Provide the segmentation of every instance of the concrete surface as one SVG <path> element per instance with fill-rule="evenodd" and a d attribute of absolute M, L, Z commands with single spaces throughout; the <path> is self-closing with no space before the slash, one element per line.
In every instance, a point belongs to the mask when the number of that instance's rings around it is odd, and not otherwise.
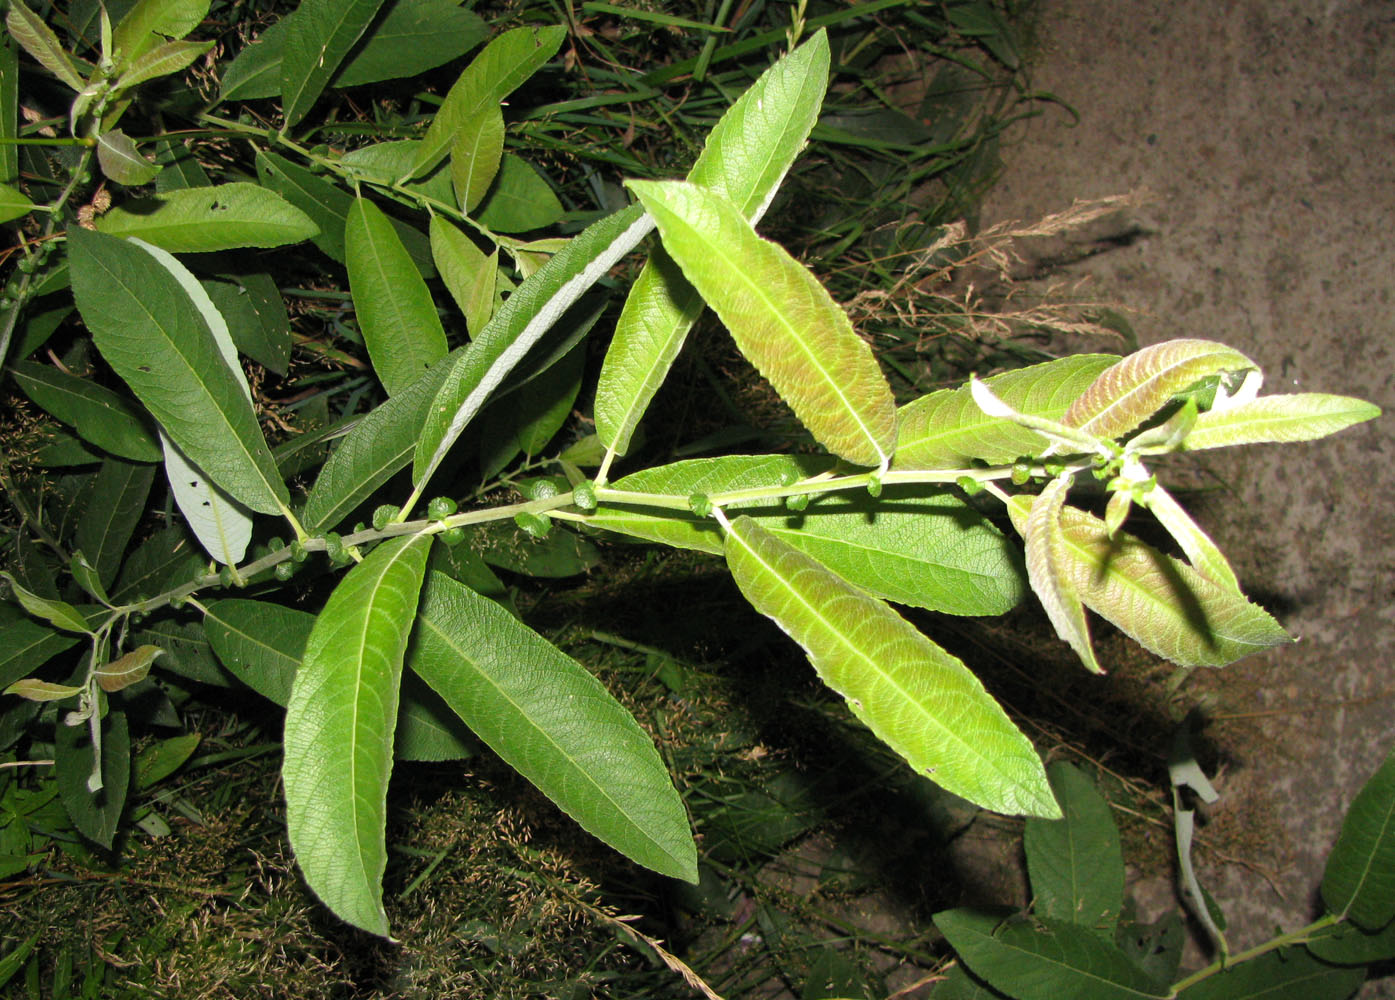
<path fill-rule="evenodd" d="M 1395 4 L 1378 0 L 1314 3 L 1273 0 L 1140 2 L 1043 0 L 1040 46 L 1032 82 L 1080 109 L 1078 125 L 1058 107 L 1014 132 L 1005 145 L 1006 175 L 988 197 L 983 221 L 1030 218 L 1067 207 L 1073 200 L 1146 188 L 1153 199 L 1136 213 L 1148 234 L 1133 244 L 1072 265 L 1068 274 L 1093 276 L 1089 295 L 1130 306 L 1142 344 L 1183 335 L 1222 340 L 1250 354 L 1267 372 L 1266 391 L 1318 391 L 1360 396 L 1386 408 L 1384 418 L 1317 443 L 1226 450 L 1206 463 L 1225 488 L 1210 492 L 1194 512 L 1233 560 L 1246 590 L 1271 609 L 1301 641 L 1199 680 L 1194 692 L 1214 691 L 1213 732 L 1235 762 L 1221 778 L 1222 798 L 1207 836 L 1224 838 L 1237 863 L 1209 866 L 1204 877 L 1231 919 L 1233 947 L 1267 938 L 1275 926 L 1298 927 L 1312 915 L 1325 858 L 1347 803 L 1395 743 L 1395 516 L 1395 415 L 1395 302 Z M 1361 997 L 1395 997 L 1395 981 L 1367 985 Z"/>

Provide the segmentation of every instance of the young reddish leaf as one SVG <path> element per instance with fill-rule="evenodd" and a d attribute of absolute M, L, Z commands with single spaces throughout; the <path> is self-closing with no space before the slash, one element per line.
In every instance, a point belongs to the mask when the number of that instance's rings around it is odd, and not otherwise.
<path fill-rule="evenodd" d="M 154 660 L 164 652 L 160 647 L 152 645 L 142 645 L 114 661 L 99 668 L 96 672 L 97 681 L 102 690 L 109 692 L 119 691 L 141 681 L 147 676 Z"/>

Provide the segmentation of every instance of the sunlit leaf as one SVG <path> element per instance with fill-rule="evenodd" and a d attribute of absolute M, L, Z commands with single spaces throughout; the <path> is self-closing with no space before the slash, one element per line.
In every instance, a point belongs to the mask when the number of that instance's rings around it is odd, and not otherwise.
<path fill-rule="evenodd" d="M 696 851 L 684 807 L 651 740 L 625 708 L 581 666 L 518 621 L 498 604 L 435 572 L 427 588 L 409 664 L 491 748 L 589 832 L 633 860 L 665 875 L 697 882 Z"/>
<path fill-rule="evenodd" d="M 1350 426 L 1376 418 L 1381 414 L 1380 408 L 1368 402 L 1350 397 L 1313 393 L 1266 396 L 1222 409 L 1201 412 L 1181 448 L 1190 451 L 1252 443 L 1286 443 L 1312 440 L 1330 435 Z"/>
<path fill-rule="evenodd" d="M 205 42 L 171 41 L 159 45 L 142 54 L 127 66 L 113 86 L 115 91 L 120 92 L 148 81 L 176 73 L 186 68 L 212 49 L 216 43 L 211 41 Z"/>
<path fill-rule="evenodd" d="M 874 466 L 888 462 L 896 440 L 896 411 L 891 391 L 868 345 L 855 334 L 846 315 L 812 273 L 780 247 L 758 236 L 736 206 L 703 188 L 684 182 L 630 182 L 630 186 L 654 217 L 665 245 L 688 279 L 731 332 L 743 354 L 753 362 L 819 442 L 836 455 L 856 464 Z"/>
<path fill-rule="evenodd" d="M 345 171 L 347 179 L 355 180 L 360 179 L 391 187 L 410 169 L 420 147 L 420 140 L 395 140 L 371 144 L 348 151 L 339 159 L 339 165 Z M 405 192 L 411 192 L 447 205 L 453 204 L 455 195 L 448 169 L 441 167 L 419 179 L 406 182 L 400 188 Z M 430 217 L 433 221 L 440 217 L 433 212 Z"/>
<path fill-rule="evenodd" d="M 66 631 L 88 634 L 93 634 L 85 618 L 71 605 L 61 600 L 42 596 L 22 585 L 11 572 L 0 572 L 0 577 L 8 581 L 16 599 L 29 614 L 49 622 L 55 626 Z"/>
<path fill-rule="evenodd" d="M 44 21 L 20 0 L 11 0 L 5 21 L 10 36 L 23 47 L 28 54 L 73 90 L 81 92 L 86 85 L 85 74 L 78 64 L 66 51 L 57 37 Z"/>
<path fill-rule="evenodd" d="M 88 379 L 68 374 L 52 366 L 24 361 L 12 365 L 12 373 L 17 384 L 31 400 L 58 419 L 72 426 L 79 436 L 112 455 L 138 462 L 158 462 L 161 455 L 155 436 L 130 401 Z"/>
<path fill-rule="evenodd" d="M 19 190 L 10 184 L 0 184 L 0 223 L 8 222 L 28 214 L 33 207 L 33 202 Z"/>
<path fill-rule="evenodd" d="M 163 39 L 182 39 L 190 33 L 207 17 L 210 5 L 209 0 L 138 0 L 116 23 L 112 38 L 114 47 L 130 60 L 155 47 Z"/>
<path fill-rule="evenodd" d="M 77 686 L 59 684 L 34 678 L 24 678 L 8 685 L 3 691 L 4 695 L 13 696 L 40 703 L 65 700 L 77 696 L 87 689 L 85 685 Z"/>
<path fill-rule="evenodd" d="M 351 290 L 361 332 L 376 374 L 390 395 L 400 392 L 416 381 L 430 365 L 448 353 L 445 335 L 431 295 L 387 218 L 370 200 L 358 197 L 349 212 L 345 232 L 346 258 Z"/>
<path fill-rule="evenodd" d="M 121 129 L 114 129 L 99 135 L 97 142 L 97 153 L 99 164 L 104 175 L 116 183 L 128 186 L 141 185 L 153 180 L 160 168 L 140 154 L 132 140 Z"/>
<path fill-rule="evenodd" d="M 450 151 L 450 174 L 457 203 L 462 211 L 469 214 L 479 205 L 499 173 L 504 143 L 504 125 L 501 109 L 496 105 L 488 105 L 462 122 Z"/>
<path fill-rule="evenodd" d="M 744 516 L 732 521 L 726 539 L 726 561 L 741 591 L 757 610 L 771 618 L 804 648 L 821 679 L 846 699 L 854 714 L 915 769 L 948 790 L 986 808 L 1001 812 L 1052 817 L 1060 815 L 1037 752 L 961 662 L 934 644 L 882 602 L 863 593 Z"/>
<path fill-rule="evenodd" d="M 382 901 L 381 879 L 386 863 L 385 827 L 387 786 L 391 770 L 402 661 L 415 614 L 431 538 L 417 535 L 386 541 L 346 575 L 331 595 L 312 630 L 287 708 L 282 775 L 286 794 L 288 834 L 299 866 L 314 893 L 341 918 L 376 935 L 387 936 L 388 924 Z"/>
<path fill-rule="evenodd" d="M 975 459 L 994 465 L 1008 464 L 1023 456 L 1039 454 L 1050 444 L 1045 437 L 1008 419 L 989 416 L 974 402 L 969 384 L 956 389 L 936 391 L 900 407 L 899 426 L 893 469 L 967 468 Z M 1072 402 L 1106 369 L 1119 360 L 1116 356 L 1094 354 L 1072 356 L 996 375 L 984 380 L 996 397 L 1020 413 L 1060 421 Z"/>
<path fill-rule="evenodd" d="M 1236 592 L 1240 591 L 1239 583 L 1227 559 L 1214 542 L 1179 503 L 1161 485 L 1156 485 L 1145 494 L 1144 502 L 1148 509 L 1179 545 L 1193 568 L 1221 586 Z"/>
<path fill-rule="evenodd" d="M 385 0 L 301 0 L 300 5 L 284 19 L 289 25 L 283 46 L 280 76 L 280 87 L 286 128 L 296 124 L 309 110 L 378 12 Z"/>
<path fill-rule="evenodd" d="M 1118 830 L 1109 806 L 1086 775 L 1068 763 L 1056 762 L 1047 770 L 1051 785 L 1064 816 L 1056 820 L 1029 818 L 1025 824 L 1024 843 L 1036 914 L 1091 928 L 1111 940 L 1123 902 L 1125 872 Z"/>
<path fill-rule="evenodd" d="M 487 256 L 458 228 L 433 213 L 429 229 L 433 259 L 450 295 L 465 318 L 470 335 L 477 336 L 485 327 L 493 314 L 497 273 L 498 249 Z"/>
<path fill-rule="evenodd" d="M 1071 405 L 1062 419 L 1063 423 L 1102 438 L 1118 437 L 1137 427 L 1155 413 L 1175 395 L 1202 379 L 1215 374 L 1256 368 L 1255 363 L 1243 354 L 1225 345 L 1203 340 L 1178 339 L 1147 347 L 1121 360 L 1101 374 Z"/>
<path fill-rule="evenodd" d="M 273 191 L 255 184 L 239 182 L 206 187 L 186 188 L 119 206 L 97 219 L 98 231 L 115 236 L 134 236 L 170 252 L 202 252 L 249 247 L 266 248 L 301 242 L 319 234 L 314 220 Z"/>
<path fill-rule="evenodd" d="M 1071 479 L 1062 476 L 1052 481 L 1033 502 L 1025 526 L 1024 536 L 1028 576 L 1032 589 L 1039 599 L 1058 636 L 1069 644 L 1087 668 L 1097 673 L 1103 672 L 1095 657 L 1088 626 L 1076 583 L 1069 568 L 1070 560 L 1061 524 L 1062 510 Z"/>
<path fill-rule="evenodd" d="M 1367 931 L 1376 931 L 1395 920 L 1395 751 L 1392 751 L 1358 794 L 1344 818 L 1341 831 L 1328 860 L 1322 885 L 1323 900 L 1333 913 L 1349 918 Z"/>

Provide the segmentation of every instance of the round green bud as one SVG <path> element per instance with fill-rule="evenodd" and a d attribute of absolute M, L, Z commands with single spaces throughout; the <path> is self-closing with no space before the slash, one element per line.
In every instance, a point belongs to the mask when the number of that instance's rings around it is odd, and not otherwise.
<path fill-rule="evenodd" d="M 174 596 L 170 598 L 169 603 L 170 608 L 174 610 L 180 610 L 186 606 L 186 598 L 183 596 Z"/>
<path fill-rule="evenodd" d="M 551 528 L 551 519 L 545 514 L 538 514 L 524 511 L 515 516 L 515 522 L 517 526 L 531 536 L 538 539 L 546 538 Z"/>
<path fill-rule="evenodd" d="M 700 517 L 707 517 L 711 515 L 712 509 L 712 505 L 710 500 L 706 494 L 702 493 L 692 493 L 688 499 L 688 504 L 691 511 L 696 515 Z"/>
<path fill-rule="evenodd" d="M 333 532 L 327 532 L 324 537 L 326 555 L 333 564 L 340 564 L 350 560 L 341 536 Z"/>
<path fill-rule="evenodd" d="M 231 587 L 235 583 L 231 566 L 224 565 L 219 571 L 218 575 L 220 585 L 224 587 Z"/>
<path fill-rule="evenodd" d="M 809 494 L 805 493 L 788 495 L 784 499 L 784 506 L 789 510 L 796 512 L 801 512 L 807 509 L 810 499 Z"/>
<path fill-rule="evenodd" d="M 1031 479 L 1031 470 L 1030 466 L 1022 462 L 1017 462 L 1012 466 L 1011 475 L 1011 481 L 1014 485 L 1021 486 L 1026 484 Z"/>
<path fill-rule="evenodd" d="M 594 511 L 598 505 L 594 484 L 588 481 L 578 484 L 573 491 L 573 501 L 576 507 L 585 512 Z"/>
<path fill-rule="evenodd" d="M 372 516 L 372 525 L 375 531 L 382 531 L 400 514 L 400 509 L 397 505 L 385 504 L 375 509 Z"/>
<path fill-rule="evenodd" d="M 966 494 L 970 496 L 976 495 L 984 489 L 984 484 L 980 481 L 970 476 L 965 475 L 956 478 L 956 485 Z"/>
<path fill-rule="evenodd" d="M 459 527 L 453 527 L 438 533 L 438 537 L 442 543 L 449 547 L 454 547 L 464 540 L 465 536 L 465 532 L 463 528 Z"/>
<path fill-rule="evenodd" d="M 881 496 L 883 484 L 880 479 L 874 476 L 869 481 L 867 487 L 868 494 L 873 498 L 877 498 Z"/>
<path fill-rule="evenodd" d="M 292 542 L 290 547 L 292 560 L 296 563 L 304 563 L 308 557 L 309 553 L 303 541 L 297 539 Z"/>
<path fill-rule="evenodd" d="M 275 552 L 283 550 L 286 546 L 285 541 L 279 537 L 273 537 L 267 542 L 268 551 Z"/>
<path fill-rule="evenodd" d="M 294 575 L 296 567 L 294 563 L 290 561 L 286 561 L 278 564 L 274 567 L 274 574 L 277 580 L 283 581 L 287 581 Z"/>
<path fill-rule="evenodd" d="M 458 511 L 458 505 L 452 498 L 440 496 L 431 500 L 428 505 L 427 514 L 428 519 L 440 521 L 450 516 Z"/>

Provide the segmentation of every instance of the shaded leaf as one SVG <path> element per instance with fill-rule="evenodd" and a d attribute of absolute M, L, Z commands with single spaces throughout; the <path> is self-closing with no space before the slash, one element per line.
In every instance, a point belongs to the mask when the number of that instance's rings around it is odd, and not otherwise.
<path fill-rule="evenodd" d="M 64 685 L 33 678 L 25 678 L 14 682 L 4 689 L 3 694 L 20 697 L 30 701 L 40 703 L 63 700 L 77 696 L 86 690 L 85 685 L 81 686 Z"/>
<path fill-rule="evenodd" d="M 159 593 L 173 585 L 190 579 L 205 568 L 206 564 L 190 541 L 187 531 L 180 525 L 173 525 L 159 532 L 139 545 L 126 559 L 116 586 L 110 594 L 115 601 L 129 602 Z"/>
<path fill-rule="evenodd" d="M 132 650 L 115 660 L 98 668 L 95 673 L 98 685 L 106 692 L 116 692 L 144 680 L 156 658 L 163 652 L 159 647 L 152 645 L 142 645 Z"/>
<path fill-rule="evenodd" d="M 186 763 L 198 747 L 203 737 L 198 733 L 188 733 L 158 741 L 144 748 L 136 757 L 134 762 L 133 791 L 139 793 L 149 789 L 175 772 Z"/>
<path fill-rule="evenodd" d="M 42 619 L 65 631 L 87 634 L 93 634 L 85 618 L 71 605 L 61 600 L 42 596 L 23 586 L 11 572 L 0 572 L 0 577 L 8 581 L 16 599 L 29 614 Z"/>
<path fill-rule="evenodd" d="M 395 185 L 410 168 L 420 147 L 420 140 L 396 140 L 376 143 L 346 152 L 338 161 L 350 179 L 361 179 L 389 187 Z M 440 168 L 419 179 L 407 182 L 401 187 L 406 190 L 451 206 L 454 202 L 454 194 L 448 170 Z M 439 217 L 434 211 L 430 216 L 433 221 Z"/>
<path fill-rule="evenodd" d="M 755 608 L 772 619 L 804 648 L 823 682 L 847 699 L 853 713 L 915 769 L 948 790 L 986 808 L 1007 813 L 1048 816 L 1060 815 L 1036 751 L 963 663 L 935 645 L 882 602 L 848 585 L 821 565 L 778 539 L 745 515 L 730 523 L 725 546 L 727 563 L 739 588 Z"/>
<path fill-rule="evenodd" d="M 1325 962 L 1342 965 L 1363 965 L 1395 959 L 1395 920 L 1375 932 L 1365 931 L 1350 922 L 1329 927 L 1305 942 L 1305 947 L 1315 956 Z"/>
<path fill-rule="evenodd" d="M 178 72 L 186 68 L 214 47 L 214 42 L 171 41 L 159 45 L 141 55 L 124 70 L 113 86 L 115 92 L 121 92 L 145 82 Z"/>
<path fill-rule="evenodd" d="M 580 390 L 586 355 L 583 345 L 578 345 L 559 362 L 496 402 L 487 410 L 481 435 L 483 473 L 488 479 L 499 471 L 520 451 L 529 458 L 539 455 L 571 416 L 573 405 Z"/>
<path fill-rule="evenodd" d="M 156 46 L 162 38 L 181 39 L 190 33 L 207 17 L 210 5 L 209 0 L 138 0 L 119 20 L 113 33 L 113 47 L 121 51 L 129 61 Z"/>
<path fill-rule="evenodd" d="M 1340 833 L 1327 862 L 1322 885 L 1323 900 L 1334 914 L 1349 918 L 1367 931 L 1376 931 L 1395 920 L 1395 751 L 1392 751 L 1354 799 L 1344 819 Z"/>
<path fill-rule="evenodd" d="M 19 82 L 18 49 L 9 36 L 0 36 L 0 185 L 11 185 L 19 179 L 18 145 L 6 140 L 18 139 L 18 106 Z"/>
<path fill-rule="evenodd" d="M 189 187 L 210 186 L 212 182 L 190 147 L 172 138 L 162 138 L 156 141 L 156 163 L 163 168 L 157 176 L 155 184 L 158 193 Z"/>
<path fill-rule="evenodd" d="M 33 207 L 33 202 L 15 187 L 9 184 L 0 184 L 0 223 L 8 222 L 26 215 Z"/>
<path fill-rule="evenodd" d="M 93 491 L 101 502 L 91 505 L 77 525 L 74 541 L 91 563 L 102 586 L 109 587 L 115 580 L 128 544 L 144 512 L 156 471 L 153 465 L 134 464 L 115 459 L 106 459 L 97 474 Z"/>
<path fill-rule="evenodd" d="M 486 105 L 476 114 L 464 120 L 452 145 L 450 155 L 450 175 L 457 203 L 463 212 L 471 215 L 484 199 L 500 170 L 504 141 L 504 124 L 501 109 L 496 105 Z"/>
<path fill-rule="evenodd" d="M 161 456 L 155 437 L 142 419 L 140 412 L 129 400 L 87 379 L 64 373 L 53 367 L 32 362 L 18 362 L 12 366 L 12 373 L 20 387 L 30 399 L 52 415 L 73 427 L 83 439 L 112 454 L 135 462 L 157 462 Z"/>
<path fill-rule="evenodd" d="M 1040 915 L 1077 924 L 1111 939 L 1124 899 L 1124 866 L 1118 830 L 1108 804 L 1085 774 L 1068 763 L 1056 762 L 1048 770 L 1048 777 L 1064 816 L 1058 819 L 1027 818 L 1024 841 L 1035 911 Z"/>
<path fill-rule="evenodd" d="M 0 623 L 0 687 L 4 687 L 38 669 L 53 657 L 76 644 L 80 639 L 74 635 L 61 633 L 27 618 Z"/>
<path fill-rule="evenodd" d="M 445 334 L 428 289 L 385 215 L 367 198 L 358 198 L 350 209 L 345 232 L 346 261 L 353 300 L 361 332 L 376 374 L 390 395 L 403 391 L 419 378 L 429 365 L 447 354 Z"/>
<path fill-rule="evenodd" d="M 638 863 L 674 878 L 697 882 L 696 852 L 684 807 L 651 740 L 625 708 L 583 668 L 493 602 L 439 573 L 431 574 L 409 659 L 411 669 L 430 685 L 483 741 L 589 832 Z"/>
<path fill-rule="evenodd" d="M 125 713 L 111 708 L 101 720 L 101 787 L 96 792 L 89 790 L 89 776 L 93 774 L 96 757 L 87 725 L 67 726 L 60 721 L 55 724 L 54 759 L 60 797 L 75 827 L 87 838 L 106 848 L 111 848 L 130 784 L 131 768 L 129 733 Z"/>
<path fill-rule="evenodd" d="M 935 391 L 903 406 L 899 412 L 899 427 L 893 469 L 967 468 L 975 458 L 994 466 L 1010 463 L 1023 456 L 1040 454 L 1050 443 L 1045 437 L 1008 419 L 988 416 L 974 400 L 969 384 L 956 389 Z M 1119 360 L 1115 355 L 1092 354 L 1068 357 L 992 376 L 984 381 L 994 395 L 1020 413 L 1060 421 L 1072 402 L 1106 369 Z"/>
<path fill-rule="evenodd" d="M 234 281 L 205 281 L 201 283 L 216 309 L 225 320 L 230 335 L 238 351 L 280 375 L 286 374 L 291 345 L 289 322 L 284 303 L 273 279 L 264 273 L 235 276 Z"/>
<path fill-rule="evenodd" d="M 1219 373 L 1256 368 L 1254 362 L 1240 352 L 1221 344 L 1203 340 L 1179 339 L 1150 346 L 1124 358 L 1101 374 L 1071 405 L 1061 422 L 1102 438 L 1114 438 L 1133 430 L 1154 414 L 1175 395 L 1202 379 Z"/>
<path fill-rule="evenodd" d="M 152 180 L 159 171 L 158 167 L 139 153 L 133 141 L 120 129 L 114 129 L 99 135 L 97 142 L 97 157 L 103 173 L 111 180 L 119 184 L 130 186 L 145 184 Z"/>
<path fill-rule="evenodd" d="M 380 17 L 371 25 L 357 47 L 351 51 L 333 81 L 336 87 L 356 86 L 391 79 L 414 77 L 463 55 L 488 37 L 488 26 L 477 14 L 460 6 L 456 0 L 398 0 L 385 5 Z"/>
<path fill-rule="evenodd" d="M 602 555 L 591 542 L 564 528 L 554 528 L 546 538 L 537 538 L 509 523 L 495 522 L 478 527 L 471 537 L 484 561 L 493 566 L 536 578 L 563 578 L 584 573 L 600 563 Z"/>
<path fill-rule="evenodd" d="M 11 0 L 5 21 L 10 36 L 23 47 L 28 54 L 74 91 L 81 91 L 86 87 L 85 74 L 79 65 L 66 51 L 57 37 L 44 21 L 20 0 Z"/>
<path fill-rule="evenodd" d="M 1188 512 L 1161 485 L 1155 485 L 1145 494 L 1144 503 L 1182 550 L 1193 568 L 1224 588 L 1240 593 L 1240 585 L 1228 561 L 1217 545 L 1192 518 Z"/>
<path fill-rule="evenodd" d="M 1191 431 L 1182 443 L 1182 449 L 1189 451 L 1252 443 L 1287 443 L 1317 439 L 1337 432 L 1349 426 L 1376 418 L 1381 412 L 1380 408 L 1363 400 L 1341 396 L 1313 393 L 1266 396 L 1218 410 L 1209 410 L 1199 414 Z"/>
<path fill-rule="evenodd" d="M 632 182 L 627 183 L 654 217 L 667 250 L 702 297 L 725 324 L 741 350 L 765 376 L 819 443 L 835 454 L 855 464 L 874 466 L 889 462 L 896 436 L 896 411 L 891 391 L 868 345 L 855 334 L 845 313 L 812 274 L 780 247 L 759 237 L 739 210 L 720 197 L 685 182 Z"/>
<path fill-rule="evenodd" d="M 385 0 L 303 0 L 285 19 L 288 27 L 283 46 L 280 74 L 280 91 L 287 128 L 299 122 L 313 105 L 350 51 L 376 16 Z"/>
<path fill-rule="evenodd" d="M 551 186 L 533 166 L 512 153 L 504 153 L 485 199 L 479 207 L 476 216 L 480 224 L 496 232 L 507 233 L 520 233 L 546 227 L 560 220 L 566 212 Z"/>
<path fill-rule="evenodd" d="M 207 187 L 185 188 L 115 207 L 97 220 L 98 231 L 115 236 L 134 236 L 170 252 L 204 252 L 248 247 L 267 248 L 302 242 L 318 235 L 318 226 L 312 218 L 272 190 L 252 183 L 237 182 Z"/>
<path fill-rule="evenodd" d="M 1291 948 L 1265 954 L 1232 967 L 1197 983 L 1177 994 L 1178 1000 L 1347 1000 L 1367 976 L 1364 968 L 1342 968 L 1324 964 L 1300 949 Z"/>

